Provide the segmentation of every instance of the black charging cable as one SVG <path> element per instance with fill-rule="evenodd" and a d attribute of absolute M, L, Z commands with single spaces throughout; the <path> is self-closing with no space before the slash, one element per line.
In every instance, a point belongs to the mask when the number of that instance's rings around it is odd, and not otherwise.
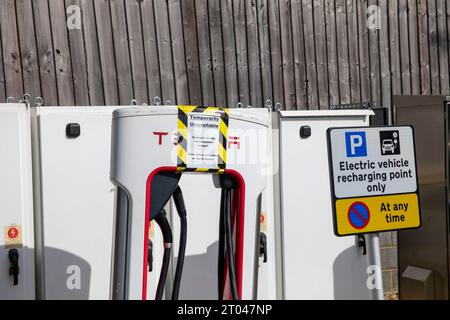
<path fill-rule="evenodd" d="M 236 277 L 233 244 L 232 232 L 231 227 L 231 197 L 232 189 L 225 189 L 224 210 L 224 216 L 226 248 L 226 253 L 227 257 L 229 278 L 232 298 L 234 300 L 239 300 L 238 294 Z"/>
<path fill-rule="evenodd" d="M 224 280 L 224 272 L 225 250 L 225 228 L 224 224 L 225 206 L 225 190 L 223 187 L 221 191 L 219 226 L 219 235 L 217 264 L 218 266 L 217 270 L 218 288 L 218 300 L 223 300 Z"/>
<path fill-rule="evenodd" d="M 172 245 L 173 241 L 172 231 L 171 230 L 170 225 L 167 219 L 165 210 L 163 209 L 160 214 L 156 216 L 154 220 L 160 228 L 162 233 L 164 245 L 164 253 L 160 276 L 159 278 L 155 300 L 162 300 L 166 281 L 170 262 L 170 258 Z"/>
<path fill-rule="evenodd" d="M 231 177 L 227 175 L 217 175 L 214 181 L 215 186 L 221 189 L 220 217 L 219 228 L 218 262 L 218 299 L 223 300 L 223 296 L 225 284 L 225 279 L 224 275 L 225 269 L 225 260 L 228 265 L 228 279 L 230 284 L 231 296 L 233 300 L 238 300 L 239 298 L 237 286 L 237 281 L 235 265 L 235 258 L 233 244 L 233 237 L 231 225 L 232 215 L 232 191 L 237 189 L 236 181 Z"/>
<path fill-rule="evenodd" d="M 172 300 L 178 300 L 179 293 L 184 263 L 186 247 L 187 239 L 187 214 L 185 206 L 182 192 L 179 185 L 174 192 L 173 195 L 174 202 L 180 219 L 180 239 L 176 270 L 174 279 L 172 295 Z"/>

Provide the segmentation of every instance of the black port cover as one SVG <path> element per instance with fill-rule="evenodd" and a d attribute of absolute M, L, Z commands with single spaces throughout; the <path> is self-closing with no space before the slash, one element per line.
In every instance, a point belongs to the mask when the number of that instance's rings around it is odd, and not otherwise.
<path fill-rule="evenodd" d="M 300 137 L 303 138 L 307 138 L 311 136 L 311 127 L 309 126 L 302 126 L 300 129 Z"/>
<path fill-rule="evenodd" d="M 80 125 L 77 123 L 68 123 L 66 127 L 66 136 L 69 138 L 76 138 L 80 136 L 81 130 Z"/>
<path fill-rule="evenodd" d="M 158 216 L 173 194 L 177 187 L 180 179 L 181 178 L 181 174 L 174 173 L 170 172 L 160 172 L 154 176 L 152 183 L 151 189 L 151 193 L 150 220 L 154 219 Z"/>

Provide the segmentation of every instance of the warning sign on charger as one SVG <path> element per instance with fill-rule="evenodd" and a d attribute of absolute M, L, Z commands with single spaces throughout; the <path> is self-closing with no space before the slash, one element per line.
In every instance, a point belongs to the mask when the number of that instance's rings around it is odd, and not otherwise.
<path fill-rule="evenodd" d="M 334 214 L 334 225 L 336 235 L 340 236 L 385 231 L 416 228 L 420 226 L 420 212 L 413 129 L 409 126 L 399 127 L 332 128 L 328 130 L 328 139 Z"/>
<path fill-rule="evenodd" d="M 213 107 L 179 106 L 178 111 L 178 132 L 179 140 L 177 144 L 178 152 L 178 162 L 177 167 L 179 171 L 212 172 L 224 172 L 226 165 L 226 143 L 228 136 L 228 109 L 217 108 Z"/>
<path fill-rule="evenodd" d="M 220 116 L 216 115 L 206 114 L 192 112 L 188 114 L 188 134 L 187 155 L 188 163 L 195 167 L 216 168 L 218 165 L 219 157 L 218 153 L 219 147 L 219 133 Z"/>

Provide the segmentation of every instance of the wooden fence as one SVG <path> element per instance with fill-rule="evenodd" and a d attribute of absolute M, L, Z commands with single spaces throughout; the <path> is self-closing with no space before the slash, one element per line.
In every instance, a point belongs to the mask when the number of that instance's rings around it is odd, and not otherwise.
<path fill-rule="evenodd" d="M 329 105 L 371 101 L 379 105 L 390 106 L 392 94 L 449 94 L 450 0 L 194 0 L 0 0 L 0 102 L 9 96 L 18 97 L 25 93 L 43 97 L 46 105 L 127 105 L 133 97 L 140 103 L 151 103 L 154 96 L 179 104 L 232 106 L 239 102 L 261 107 L 266 100 L 280 103 L 287 109 L 326 109 Z M 368 6 L 379 6 L 379 29 L 367 28 Z M 81 29 L 67 28 L 67 21 L 76 22 L 77 9 L 81 8 Z"/>

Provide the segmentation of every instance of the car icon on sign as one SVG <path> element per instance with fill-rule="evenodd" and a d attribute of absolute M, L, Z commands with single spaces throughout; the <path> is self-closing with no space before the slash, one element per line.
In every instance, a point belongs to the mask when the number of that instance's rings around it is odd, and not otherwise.
<path fill-rule="evenodd" d="M 393 140 L 389 139 L 384 139 L 382 143 L 382 149 L 383 153 L 389 152 L 394 153 L 395 149 L 395 146 Z"/>

